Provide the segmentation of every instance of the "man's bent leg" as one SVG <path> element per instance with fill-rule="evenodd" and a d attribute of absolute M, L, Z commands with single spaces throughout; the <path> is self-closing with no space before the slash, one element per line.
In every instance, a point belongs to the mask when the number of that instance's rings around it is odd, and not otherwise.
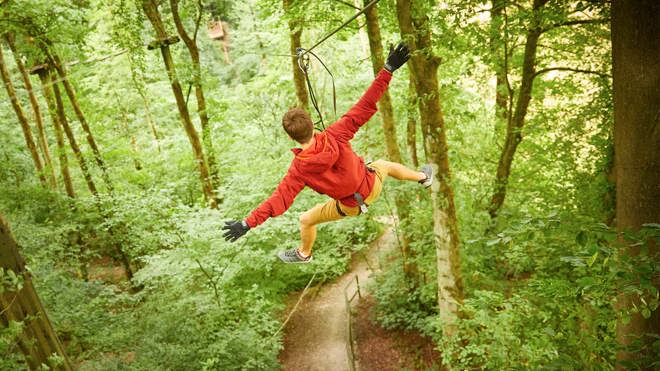
<path fill-rule="evenodd" d="M 336 200 L 330 200 L 323 204 L 319 204 L 302 214 L 299 219 L 300 223 L 301 244 L 298 250 L 300 254 L 306 257 L 311 255 L 311 251 L 317 234 L 316 225 L 322 223 L 341 219 L 343 216 L 339 214 L 336 208 Z"/>
<path fill-rule="evenodd" d="M 399 180 L 403 180 L 418 181 L 426 179 L 426 175 L 422 172 L 410 169 L 401 164 L 393 162 L 382 160 L 378 160 L 373 162 L 373 164 L 389 175 Z"/>

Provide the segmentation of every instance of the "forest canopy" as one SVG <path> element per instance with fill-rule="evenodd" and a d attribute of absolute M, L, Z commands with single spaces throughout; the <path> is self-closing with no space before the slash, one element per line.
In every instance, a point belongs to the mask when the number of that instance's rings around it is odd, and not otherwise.
<path fill-rule="evenodd" d="M 242 0 L 0 0 L 0 369 L 270 370 L 295 368 L 282 362 L 282 352 L 307 352 L 287 347 L 287 324 L 296 299 L 315 286 L 319 291 L 347 273 L 379 237 L 393 232 L 392 248 L 364 287 L 374 304 L 368 315 L 382 329 L 408 331 L 425 337 L 439 355 L 426 369 L 654 369 L 660 367 L 660 250 L 660 114 L 660 5 L 657 1 L 447 0 Z M 294 140 L 283 116 L 295 107 L 307 111 L 315 129 L 314 140 L 335 135 L 368 166 L 359 165 L 366 193 L 356 186 L 341 201 L 312 180 L 297 184 L 289 178 L 308 142 Z M 313 228 L 313 262 L 286 265 L 278 252 L 307 244 L 310 210 L 326 201 L 356 212 Z M 381 173 L 380 160 L 414 170 L 407 177 L 390 169 L 376 203 L 368 197 Z M 236 242 L 226 240 L 228 224 L 233 229 Z M 338 136 L 339 124 L 354 130 Z M 255 224 L 256 208 L 267 215 Z M 357 211 L 363 195 L 369 208 Z"/>

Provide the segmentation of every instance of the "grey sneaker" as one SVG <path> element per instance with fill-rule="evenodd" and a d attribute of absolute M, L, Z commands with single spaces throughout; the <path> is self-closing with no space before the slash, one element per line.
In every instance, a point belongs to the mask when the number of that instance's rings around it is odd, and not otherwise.
<path fill-rule="evenodd" d="M 423 185 L 425 188 L 429 188 L 432 185 L 433 181 L 433 169 L 431 165 L 427 164 L 421 167 L 420 171 L 426 175 L 425 179 L 419 181 L 419 183 Z"/>
<path fill-rule="evenodd" d="M 297 247 L 292 249 L 278 252 L 277 256 L 285 263 L 308 263 L 312 261 L 312 256 L 306 257 L 308 258 L 303 258 L 299 253 Z"/>

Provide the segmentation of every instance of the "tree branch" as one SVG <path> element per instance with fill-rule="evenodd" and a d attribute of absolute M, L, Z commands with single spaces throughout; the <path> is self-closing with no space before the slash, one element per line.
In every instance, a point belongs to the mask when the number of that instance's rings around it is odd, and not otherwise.
<path fill-rule="evenodd" d="M 611 20 L 607 18 L 600 18 L 598 19 L 588 19 L 570 20 L 562 22 L 555 23 L 544 28 L 543 28 L 541 32 L 546 32 L 556 28 L 567 26 L 579 25 L 584 24 L 603 24 L 607 23 Z"/>
<path fill-rule="evenodd" d="M 540 75 L 552 71 L 568 71 L 581 73 L 592 74 L 600 76 L 606 78 L 612 78 L 612 76 L 608 74 L 596 71 L 573 68 L 567 67 L 550 67 L 539 70 L 534 73 L 533 78 L 535 78 Z"/>
<path fill-rule="evenodd" d="M 195 258 L 194 260 L 198 265 L 203 274 L 206 276 L 214 292 L 216 302 L 221 308 L 221 305 L 220 298 L 216 281 L 204 268 L 200 261 L 199 260 Z"/>
<path fill-rule="evenodd" d="M 510 81 L 509 76 L 509 56 L 510 58 L 508 47 L 508 17 L 507 8 L 505 7 L 503 8 L 504 20 L 504 38 L 503 42 L 504 48 L 504 73 L 505 81 L 507 89 L 507 128 L 510 124 L 512 119 L 512 115 L 514 94 Z M 515 46 L 515 45 L 511 48 L 511 53 Z"/>
<path fill-rule="evenodd" d="M 349 3 L 348 1 L 340 0 L 333 0 L 335 1 L 352 8 L 358 10 L 362 10 L 362 9 L 358 7 L 353 4 Z"/>
<path fill-rule="evenodd" d="M 195 27 L 193 35 L 193 40 L 196 44 L 198 34 L 203 14 L 203 5 L 204 7 L 202 0 L 198 0 L 198 15 L 195 22 Z"/>

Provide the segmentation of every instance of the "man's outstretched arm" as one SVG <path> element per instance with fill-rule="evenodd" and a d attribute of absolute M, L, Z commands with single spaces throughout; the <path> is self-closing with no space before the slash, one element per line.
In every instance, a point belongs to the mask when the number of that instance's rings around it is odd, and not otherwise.
<path fill-rule="evenodd" d="M 225 226 L 223 227 L 225 239 L 232 242 L 244 235 L 250 229 L 255 227 L 261 224 L 271 217 L 275 217 L 284 213 L 291 205 L 296 197 L 305 186 L 304 182 L 292 173 L 290 169 L 271 196 L 252 212 L 245 220 L 239 221 L 231 221 L 225 222 Z"/>
<path fill-rule="evenodd" d="M 376 78 L 358 102 L 344 115 L 326 130 L 339 140 L 350 141 L 361 126 L 365 124 L 377 111 L 377 103 L 387 88 L 392 77 L 392 73 L 406 62 L 409 58 L 409 49 L 401 42 L 396 48 L 391 50 L 383 69 L 378 74 Z"/>

